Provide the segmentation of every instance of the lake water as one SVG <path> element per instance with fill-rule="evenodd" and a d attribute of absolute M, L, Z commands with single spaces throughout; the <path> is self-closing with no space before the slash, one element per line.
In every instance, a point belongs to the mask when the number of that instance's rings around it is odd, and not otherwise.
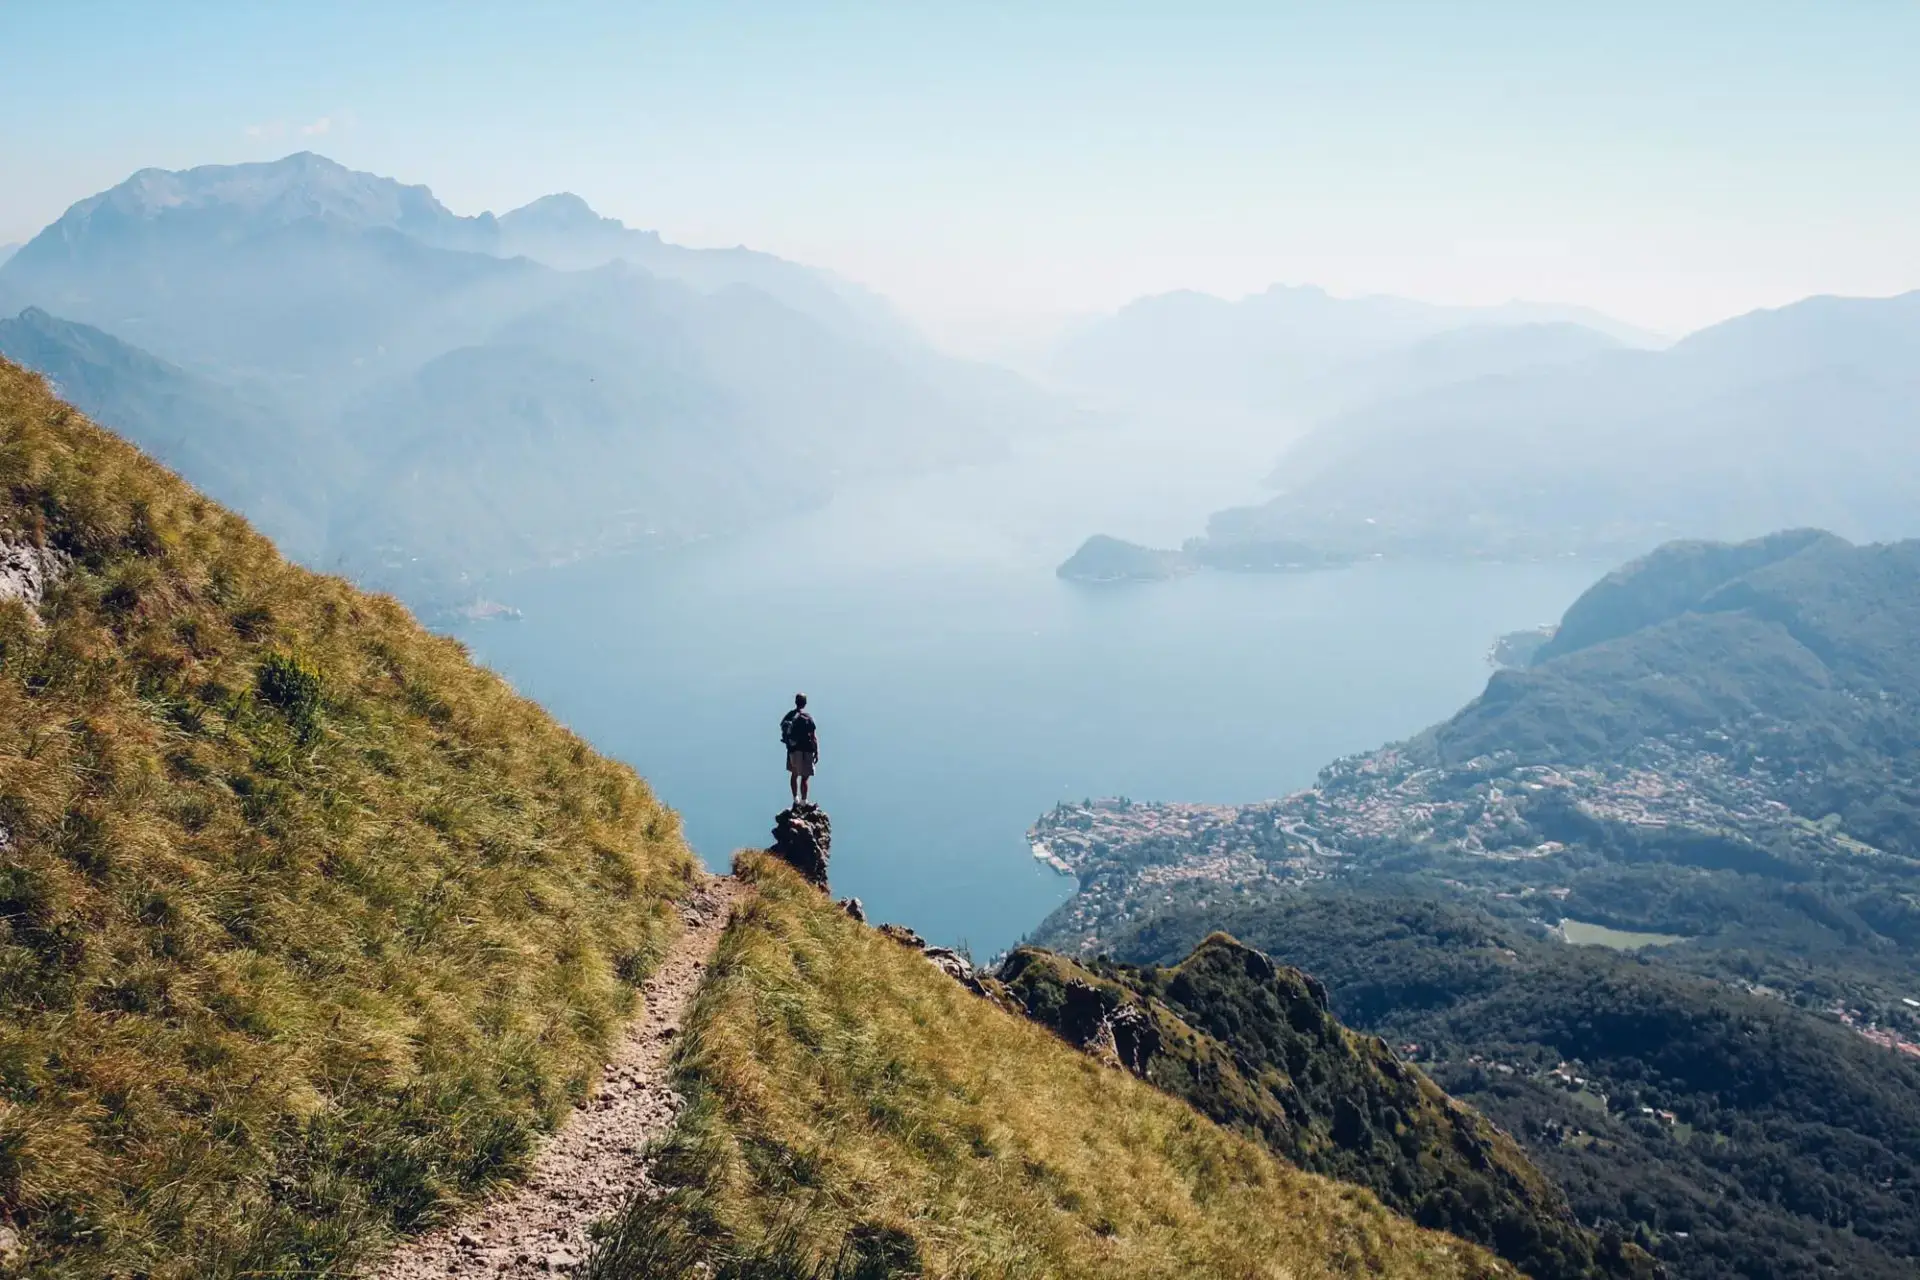
<path fill-rule="evenodd" d="M 1263 472 L 1270 449 L 1103 436 L 1047 441 L 1010 460 L 857 495 L 775 528 L 668 556 L 602 559 L 515 578 L 500 594 L 526 617 L 459 628 L 475 654 L 606 752 L 632 763 L 682 815 L 689 838 L 710 865 L 724 866 L 734 848 L 764 844 L 787 789 L 776 723 L 797 689 L 808 692 L 823 738 L 816 796 L 834 819 L 833 889 L 863 898 L 872 919 L 906 922 L 936 942 L 967 944 L 981 958 L 1012 944 L 1072 891 L 1072 882 L 1034 862 L 1024 835 L 1031 821 L 1058 801 L 1104 795 L 1219 802 L 1273 797 L 1304 785 L 1332 758 L 1408 735 L 1451 713 L 1485 684 L 1485 650 L 1497 634 L 1554 619 L 1599 573 L 1596 565 L 1385 565 L 1298 576 L 1197 575 L 1167 583 L 1093 589 L 1057 581 L 1052 568 L 1095 529 L 1170 545 L 1223 503 L 1257 497 L 1244 478 Z"/>

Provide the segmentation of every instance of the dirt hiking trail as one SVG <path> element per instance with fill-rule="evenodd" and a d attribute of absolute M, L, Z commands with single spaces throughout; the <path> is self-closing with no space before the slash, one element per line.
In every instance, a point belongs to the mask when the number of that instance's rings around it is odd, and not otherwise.
<path fill-rule="evenodd" d="M 469 1208 L 450 1224 L 407 1241 L 368 1275 L 375 1280 L 426 1280 L 443 1277 L 547 1277 L 576 1271 L 587 1258 L 590 1226 L 617 1211 L 646 1176 L 643 1158 L 648 1143 L 665 1134 L 676 1118 L 681 1101 L 668 1085 L 668 1068 L 682 1022 L 701 983 L 732 908 L 746 891 L 731 877 L 711 877 L 695 888 L 681 906 L 686 929 L 643 988 L 645 1012 L 625 1029 L 591 1097 L 577 1107 L 538 1153 L 526 1178 Z"/>

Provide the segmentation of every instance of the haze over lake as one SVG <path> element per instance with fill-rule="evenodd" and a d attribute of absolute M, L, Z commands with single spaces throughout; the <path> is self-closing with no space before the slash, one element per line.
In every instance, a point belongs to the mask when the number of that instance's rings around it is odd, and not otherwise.
<path fill-rule="evenodd" d="M 965 942 L 982 958 L 1015 942 L 1071 891 L 1073 883 L 1034 862 L 1023 834 L 1056 801 L 1120 793 L 1139 799 L 1241 802 L 1298 789 L 1332 758 L 1414 732 L 1454 711 L 1485 684 L 1487 647 L 1496 634 L 1554 619 L 1602 570 L 1596 564 L 1384 564 L 1290 577 L 1204 573 L 1165 583 L 1100 590 L 1056 580 L 1052 569 L 1091 527 L 1167 544 L 1222 502 L 1241 500 L 1273 448 L 1257 438 L 1202 446 L 1149 432 L 1112 428 L 1046 439 L 1001 462 L 845 496 L 827 508 L 758 532 L 669 555 L 605 558 L 518 576 L 499 592 L 526 617 L 459 628 L 477 655 L 606 751 L 632 763 L 683 816 L 690 839 L 710 865 L 724 866 L 734 848 L 766 844 L 773 815 L 787 800 L 776 722 L 797 689 L 809 693 L 823 736 L 816 797 L 834 817 L 833 889 L 862 898 L 874 919 L 905 921 L 937 942 Z"/>

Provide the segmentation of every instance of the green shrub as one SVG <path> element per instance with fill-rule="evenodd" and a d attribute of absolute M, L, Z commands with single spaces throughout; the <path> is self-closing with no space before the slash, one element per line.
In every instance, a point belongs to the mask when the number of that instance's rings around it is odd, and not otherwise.
<path fill-rule="evenodd" d="M 322 702 L 322 686 L 319 674 L 301 663 L 297 658 L 282 653 L 271 653 L 261 663 L 256 680 L 257 689 L 264 700 L 284 713 L 300 741 L 306 743 L 317 733 Z"/>

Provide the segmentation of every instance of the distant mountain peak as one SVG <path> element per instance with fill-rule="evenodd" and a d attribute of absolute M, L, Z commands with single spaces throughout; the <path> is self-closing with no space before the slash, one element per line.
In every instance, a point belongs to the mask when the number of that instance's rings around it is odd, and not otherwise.
<path fill-rule="evenodd" d="M 594 225 L 617 220 L 602 217 L 594 211 L 584 198 L 572 192 L 559 192 L 542 196 L 502 216 L 503 224 L 510 219 L 521 221 L 537 220 L 553 224 L 580 225 Z"/>
<path fill-rule="evenodd" d="M 241 218 L 253 224 L 286 225 L 315 219 L 359 230 L 389 229 L 402 231 L 433 243 L 477 246 L 495 233 L 491 214 L 463 219 L 441 204 L 428 187 L 354 170 L 320 154 L 301 151 L 273 161 L 201 166 L 184 170 L 142 169 L 111 189 L 76 203 L 48 230 L 68 242 L 83 238 L 99 226 L 146 222 L 165 217 Z"/>
<path fill-rule="evenodd" d="M 333 350 L 363 355 L 382 346 L 377 331 L 400 314 L 377 300 L 383 288 L 421 288 L 434 298 L 530 265 L 574 273 L 624 259 L 645 272 L 712 293 L 739 285 L 754 289 L 864 344 L 907 350 L 917 346 L 911 331 L 882 299 L 814 268 L 745 249 L 695 249 L 666 243 L 657 231 L 632 229 L 598 213 L 576 192 L 552 192 L 506 215 L 460 216 L 441 203 L 429 188 L 355 170 L 311 151 L 272 160 L 174 170 L 150 168 L 75 204 L 0 268 L 0 305 L 9 313 L 32 301 L 57 314 L 118 329 L 168 314 L 172 324 L 136 330 L 143 343 L 188 366 L 282 362 L 302 344 L 266 336 L 264 321 L 286 334 L 328 329 Z M 331 292 L 355 298 L 351 320 L 332 303 L 310 302 Z M 242 321 L 230 309 L 243 297 L 255 314 Z M 434 340 L 419 329 L 412 340 L 429 347 Z M 518 267 L 497 267 L 498 260 L 524 260 Z"/>
<path fill-rule="evenodd" d="M 565 236 L 596 235 L 606 237 L 640 237 L 656 244 L 660 239 L 658 233 L 630 228 L 618 219 L 600 215 L 579 195 L 568 191 L 543 196 L 500 217 L 498 221 L 502 231 L 509 235 L 538 236 Z"/>

